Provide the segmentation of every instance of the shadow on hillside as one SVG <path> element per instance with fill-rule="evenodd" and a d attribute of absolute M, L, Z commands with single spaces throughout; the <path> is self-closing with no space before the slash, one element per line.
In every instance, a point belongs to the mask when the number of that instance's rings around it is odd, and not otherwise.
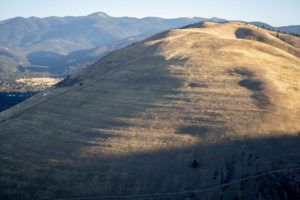
<path fill-rule="evenodd" d="M 37 51 L 39 52 L 34 52 L 27 55 L 27 58 L 31 65 L 42 66 L 48 66 L 44 70 L 51 73 L 63 73 L 64 69 L 65 70 L 64 66 L 62 66 L 62 63 L 63 59 L 65 56 L 52 52 L 42 51 Z M 39 69 L 32 68 L 28 68 L 28 70 L 32 72 L 37 72 L 35 71 Z"/>
<path fill-rule="evenodd" d="M 51 199 L 73 197 L 114 196 L 168 193 L 168 195 L 159 195 L 160 199 L 179 199 L 193 196 L 197 199 L 220 198 L 229 199 L 240 198 L 245 195 L 250 199 L 255 199 L 259 196 L 264 199 L 295 199 L 299 198 L 300 140 L 300 136 L 283 136 L 273 138 L 251 139 L 240 141 L 224 141 L 218 144 L 204 145 L 200 144 L 186 148 L 178 149 L 160 150 L 149 152 L 126 154 L 118 156 L 105 156 L 93 159 L 80 159 L 76 154 L 70 154 L 62 149 L 61 154 L 65 162 L 55 162 L 55 158 L 49 154 L 51 150 L 44 150 L 37 155 L 33 152 L 22 153 L 16 154 L 15 158 L 26 160 L 26 166 L 16 160 L 1 156 L 1 168 L 7 171 L 1 176 L 1 199 Z M 193 160 L 197 160 L 200 166 L 196 169 L 191 167 Z M 171 193 L 190 191 L 182 194 L 171 195 Z M 50 164 L 48 159 L 53 160 Z M 132 197 L 131 199 L 141 199 Z"/>
<path fill-rule="evenodd" d="M 145 46 L 140 42 L 116 51 L 105 57 L 93 65 L 89 67 L 88 74 L 83 77 L 73 77 L 61 82 L 58 85 L 75 87 L 80 86 L 79 92 L 70 97 L 68 93 L 59 95 L 53 100 L 39 103 L 41 104 L 28 109 L 21 114 L 19 119 L 24 120 L 25 127 L 30 127 L 30 121 L 37 120 L 38 124 L 33 130 L 40 133 L 42 129 L 53 130 L 52 123 L 57 125 L 54 130 L 67 130 L 66 132 L 75 131 L 79 136 L 89 131 L 83 127 L 96 128 L 118 128 L 120 125 L 124 127 L 126 123 L 115 120 L 118 118 L 129 118 L 150 108 L 158 108 L 154 103 L 158 101 L 164 100 L 165 96 L 177 93 L 176 88 L 178 88 L 183 84 L 183 80 L 171 75 L 169 69 L 169 65 L 183 65 L 187 59 L 174 59 L 166 60 L 161 56 L 155 55 L 159 50 L 160 43 L 153 45 Z M 41 64 L 43 56 L 56 57 L 59 59 L 61 57 L 48 52 L 38 52 L 31 56 L 31 58 L 37 58 L 36 64 Z M 47 116 L 52 114 L 51 123 L 47 120 L 39 119 L 42 116 Z M 87 78 L 93 80 L 94 85 L 86 85 Z M 149 40 L 168 33 L 164 32 L 152 37 Z M 120 50 L 126 53 L 119 55 Z M 80 120 L 75 123 L 70 123 L 75 120 Z M 46 139 L 39 136 L 42 141 Z M 93 108 L 88 106 L 97 105 Z M 135 50 L 141 48 L 140 52 Z M 18 134 L 17 132 L 12 134 Z"/>
<path fill-rule="evenodd" d="M 87 169 L 91 167 L 88 163 L 78 165 L 73 162 L 82 160 L 78 156 L 80 149 L 95 145 L 91 141 L 99 139 L 108 139 L 116 136 L 103 133 L 95 135 L 91 128 L 115 129 L 127 126 L 131 123 L 119 122 L 118 118 L 130 118 L 148 109 L 158 107 L 153 103 L 163 100 L 167 94 L 177 94 L 176 89 L 183 84 L 182 80 L 170 74 L 169 65 L 182 65 L 187 61 L 183 59 L 174 59 L 166 60 L 161 56 L 155 55 L 159 48 L 159 44 L 145 46 L 141 42 L 128 47 L 115 51 L 90 67 L 87 75 L 82 77 L 83 85 L 73 93 L 65 93 L 26 110 L 12 119 L 18 120 L 7 120 L 1 124 L 0 133 L 2 150 L 1 154 L 1 170 L 8 171 L 1 181 L 1 191 L 6 191 L 12 198 L 16 195 L 24 199 L 31 198 L 38 185 L 48 190 L 55 185 L 65 183 L 69 185 L 70 178 L 76 180 L 78 175 L 76 171 L 78 166 L 82 170 L 86 164 Z M 51 190 L 51 197 L 72 194 L 67 187 L 61 191 Z M 91 77 L 94 84 L 87 85 L 85 81 Z M 100 165 L 103 167 L 112 164 L 105 161 Z M 98 163 L 93 163 L 92 165 L 102 171 Z M 23 188 L 17 191 L 13 188 Z M 74 167 L 75 174 L 71 175 Z M 126 53 L 119 54 L 120 50 Z M 34 55 L 38 57 L 39 53 Z M 77 84 L 71 86 L 77 87 Z M 62 174 L 58 176 L 57 172 Z M 17 178 L 16 182 L 12 181 Z"/>
<path fill-rule="evenodd" d="M 158 50 L 160 43 L 144 47 L 141 43 L 138 43 L 116 51 L 100 60 L 99 62 L 89 67 L 89 73 L 75 77 L 70 80 L 81 80 L 73 86 L 78 86 L 83 90 L 83 95 L 79 96 L 72 102 L 68 102 L 68 106 L 62 106 L 60 112 L 64 112 L 65 120 L 69 117 L 71 121 L 74 114 L 74 108 L 76 108 L 76 113 L 81 116 L 82 122 L 86 127 L 104 129 L 116 129 L 125 127 L 130 125 L 130 123 L 124 122 L 120 122 L 119 118 L 131 118 L 143 112 L 147 109 L 159 109 L 159 106 L 154 103 L 169 100 L 166 96 L 171 95 L 175 95 L 179 92 L 175 90 L 182 86 L 184 81 L 176 77 L 170 73 L 169 65 L 184 65 L 187 59 L 175 59 L 165 60 L 163 56 L 154 55 Z M 89 85 L 85 85 L 86 79 L 92 80 L 97 84 Z M 86 110 L 91 105 L 98 105 L 87 113 Z M 119 51 L 127 51 L 125 56 L 119 55 Z M 68 116 L 68 113 L 72 113 L 72 116 Z M 137 52 L 136 49 L 143 49 Z M 79 132 L 88 132 L 86 130 Z"/>
<path fill-rule="evenodd" d="M 241 76 L 242 80 L 241 79 L 238 83 L 238 85 L 247 89 L 251 91 L 252 93 L 251 98 L 252 98 L 256 101 L 256 105 L 260 108 L 266 108 L 266 107 L 271 105 L 271 101 L 269 97 L 266 93 L 266 90 L 265 83 L 258 78 L 257 77 L 255 73 L 244 67 L 238 67 L 240 68 L 236 68 L 232 71 L 229 71 L 230 74 L 237 74 Z"/>
<path fill-rule="evenodd" d="M 253 29 L 243 28 L 238 28 L 235 33 L 236 37 L 236 38 L 245 39 L 253 40 L 261 42 L 265 42 L 265 38 L 264 37 L 260 32 L 252 30 Z"/>

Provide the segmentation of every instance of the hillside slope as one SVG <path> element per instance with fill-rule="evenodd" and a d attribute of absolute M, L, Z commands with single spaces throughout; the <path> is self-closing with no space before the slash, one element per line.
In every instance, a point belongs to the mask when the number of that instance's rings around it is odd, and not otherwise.
<path fill-rule="evenodd" d="M 131 199 L 184 199 L 298 199 L 300 192 L 300 135 L 300 89 L 300 65 L 299 48 L 281 40 L 268 31 L 251 25 L 233 22 L 222 24 L 207 22 L 187 28 L 160 33 L 144 41 L 113 52 L 75 75 L 59 83 L 53 87 L 0 114 L 1 171 L 0 188 L 2 198 L 41 199 L 99 197 L 106 196 L 115 199 L 126 196 Z"/>

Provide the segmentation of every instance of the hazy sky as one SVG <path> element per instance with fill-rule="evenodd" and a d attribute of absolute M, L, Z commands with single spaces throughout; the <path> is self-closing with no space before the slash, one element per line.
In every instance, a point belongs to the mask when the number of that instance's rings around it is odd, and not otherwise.
<path fill-rule="evenodd" d="M 186 17 L 217 17 L 231 20 L 262 21 L 268 23 L 274 26 L 295 25 L 300 25 L 300 0 L 204 0 L 119 0 L 0 0 L 0 20 L 20 16 L 26 17 L 35 16 L 39 17 L 54 16 L 78 16 L 87 15 L 95 12 L 102 11 L 112 16 L 128 16 L 141 18 L 147 16 L 155 16 L 167 18 Z"/>

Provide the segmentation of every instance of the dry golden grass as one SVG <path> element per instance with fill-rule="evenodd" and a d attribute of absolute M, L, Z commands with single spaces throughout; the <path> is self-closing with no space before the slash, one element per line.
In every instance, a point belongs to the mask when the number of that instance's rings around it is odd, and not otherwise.
<path fill-rule="evenodd" d="M 21 83 L 23 83 L 30 86 L 33 85 L 33 86 L 42 85 L 46 85 L 50 87 L 50 86 L 54 85 L 60 81 L 61 81 L 61 79 L 53 78 L 49 78 L 41 77 L 39 78 L 25 78 L 17 79 L 16 82 Z"/>
<path fill-rule="evenodd" d="M 179 94 L 173 95 L 164 95 L 177 100 L 162 100 L 155 103 L 158 109 L 147 109 L 135 118 L 122 118 L 116 120 L 132 124 L 130 127 L 105 130 L 129 137 L 126 142 L 119 138 L 115 138 L 108 143 L 115 145 L 111 151 L 136 151 L 183 146 L 187 143 L 193 144 L 197 142 L 216 142 L 227 137 L 238 139 L 267 137 L 277 135 L 297 135 L 300 128 L 300 94 L 299 90 L 300 64 L 300 59 L 283 50 L 261 42 L 240 39 L 236 39 L 235 31 L 241 27 L 260 32 L 266 38 L 275 40 L 284 47 L 290 44 L 285 44 L 273 36 L 267 31 L 253 26 L 240 23 L 231 23 L 221 24 L 207 23 L 204 29 L 181 29 L 168 32 L 166 37 L 155 40 L 149 40 L 145 42 L 146 47 L 160 43 L 156 56 L 161 56 L 167 60 L 187 60 L 183 66 L 176 63 L 168 64 L 171 75 L 183 81 L 182 86 L 175 89 Z M 254 74 L 251 78 L 261 83 L 263 88 L 260 92 L 266 102 L 261 102 L 251 97 L 255 91 L 239 86 L 238 82 L 248 77 L 234 72 L 237 69 L 242 69 Z M 202 126 L 210 130 L 204 133 L 205 137 L 194 134 L 190 135 L 186 134 L 181 135 L 175 132 L 178 127 L 193 125 Z M 88 152 L 97 154 L 97 148 L 103 148 L 99 146 L 92 147 Z M 130 150 L 120 146 L 120 144 L 130 144 Z M 193 87 L 189 86 L 190 82 L 200 86 Z M 212 112 L 217 114 L 212 116 L 204 113 Z M 169 142 L 164 145 L 160 144 L 165 140 Z M 168 140 L 171 136 L 173 140 Z"/>
<path fill-rule="evenodd" d="M 173 30 L 156 35 L 144 41 L 116 51 L 73 76 L 69 87 L 60 87 L 52 88 L 0 114 L 0 129 L 1 143 L 6 162 L 17 164 L 30 163 L 13 173 L 19 175 L 49 178 L 44 184 L 48 192 L 39 191 L 40 197 L 62 197 L 57 192 L 74 195 L 111 194 L 135 194 L 183 191 L 222 183 L 221 178 L 212 178 L 212 174 L 228 170 L 228 161 L 236 171 L 230 176 L 230 180 L 268 170 L 275 165 L 283 168 L 296 165 L 299 157 L 299 140 L 297 135 L 300 130 L 300 60 L 297 39 L 291 36 L 285 35 L 286 42 L 278 39 L 274 33 L 254 26 L 235 22 L 220 24 L 210 22 L 184 29 Z M 188 167 L 196 152 L 201 152 L 199 157 L 203 166 L 196 173 Z M 234 199 L 233 193 L 221 191 L 209 193 L 203 198 L 212 198 L 216 195 L 224 195 Z M 12 170 L 7 163 L 2 169 L 8 174 L 3 178 L 9 182 L 13 180 Z M 288 137 L 281 144 L 270 138 Z M 253 191 L 246 190 L 239 193 L 252 196 Z M 24 188 L 27 183 L 19 182 L 20 188 Z M 235 185 L 230 190 L 241 191 Z M 256 164 L 249 165 L 249 159 Z M 291 183 L 299 179 L 291 178 Z M 67 185 L 74 184 L 72 189 Z"/>

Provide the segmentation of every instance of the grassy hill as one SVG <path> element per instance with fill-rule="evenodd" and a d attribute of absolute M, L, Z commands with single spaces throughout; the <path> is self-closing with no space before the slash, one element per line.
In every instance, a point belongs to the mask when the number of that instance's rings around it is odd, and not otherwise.
<path fill-rule="evenodd" d="M 90 199 L 117 199 L 122 197 L 132 199 L 299 199 L 300 191 L 300 132 L 300 93 L 299 89 L 300 65 L 298 38 L 288 35 L 282 36 L 288 39 L 288 43 L 276 37 L 276 33 L 251 25 L 235 22 L 220 24 L 205 22 L 181 29 L 172 30 L 158 34 L 142 42 L 117 50 L 53 87 L 0 114 L 1 171 L 0 182 L 1 199 L 46 199 Z"/>

